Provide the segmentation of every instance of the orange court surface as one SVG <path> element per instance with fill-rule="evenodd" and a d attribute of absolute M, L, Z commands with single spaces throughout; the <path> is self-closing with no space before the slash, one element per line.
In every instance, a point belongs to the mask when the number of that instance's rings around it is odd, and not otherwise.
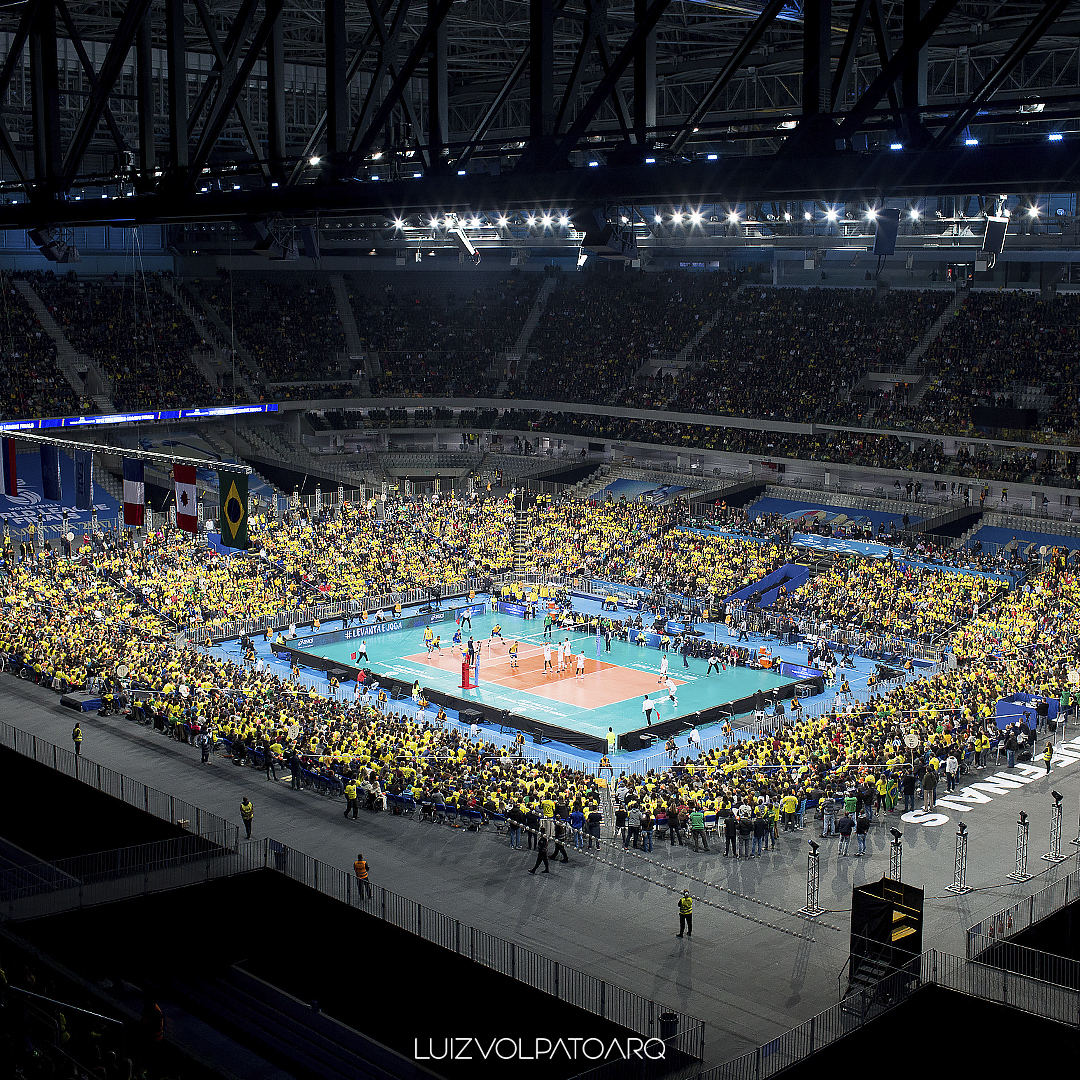
<path fill-rule="evenodd" d="M 563 672 L 557 673 L 558 656 L 557 647 L 551 650 L 552 670 L 545 672 L 542 646 L 519 643 L 518 666 L 512 669 L 508 643 L 481 641 L 480 668 L 480 684 L 492 684 L 511 689 L 519 689 L 532 695 L 557 701 L 583 709 L 594 709 L 609 706 L 635 696 L 643 697 L 648 694 L 666 700 L 667 692 L 658 680 L 658 673 L 629 668 L 588 656 L 589 649 L 594 647 L 591 639 L 587 639 L 583 677 L 577 675 L 577 652 L 570 656 Z M 440 652 L 413 654 L 402 659 L 444 671 L 460 673 L 462 655 L 445 646 Z M 685 681 L 672 677 L 671 681 L 678 687 Z"/>

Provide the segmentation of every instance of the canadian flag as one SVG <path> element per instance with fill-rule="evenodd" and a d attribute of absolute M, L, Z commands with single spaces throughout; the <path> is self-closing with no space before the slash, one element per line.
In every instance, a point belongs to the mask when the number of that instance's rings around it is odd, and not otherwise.
<path fill-rule="evenodd" d="M 198 533 L 196 478 L 196 466 L 175 464 L 173 469 L 174 473 L 177 528 L 193 533 Z"/>

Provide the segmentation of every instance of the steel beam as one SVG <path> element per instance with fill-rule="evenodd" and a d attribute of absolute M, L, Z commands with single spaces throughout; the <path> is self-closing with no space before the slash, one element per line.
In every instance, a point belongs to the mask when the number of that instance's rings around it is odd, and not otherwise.
<path fill-rule="evenodd" d="M 130 0 L 117 26 L 116 31 L 98 75 L 98 86 L 92 90 L 64 159 L 61 171 L 64 190 L 70 188 L 102 115 L 104 108 L 125 63 L 139 27 L 150 8 L 151 0 Z"/>
<path fill-rule="evenodd" d="M 72 44 L 75 49 L 88 82 L 92 90 L 97 86 L 97 74 L 87 54 L 81 37 L 73 21 L 65 0 L 56 0 L 56 6 Z M 106 104 L 103 114 L 118 150 L 122 153 L 128 150 L 128 146 L 108 104 Z"/>
<path fill-rule="evenodd" d="M 530 95 L 529 100 L 530 144 L 538 149 L 549 143 L 555 132 L 554 47 L 554 0 L 530 0 Z"/>
<path fill-rule="evenodd" d="M 470 136 L 467 145 L 454 163 L 459 167 L 463 167 L 471 157 L 478 145 L 483 139 L 499 111 L 505 103 L 530 62 L 531 54 L 531 47 L 526 45 L 513 68 L 497 92 Z"/>
<path fill-rule="evenodd" d="M 9 42 L 8 51 L 3 66 L 0 70 L 0 101 L 6 96 L 16 64 L 21 58 L 36 11 L 36 0 L 29 0 L 20 17 L 19 24 Z M 30 180 L 24 167 L 22 159 L 14 145 L 2 115 L 0 115 L 0 146 L 24 188 L 29 188 Z"/>
<path fill-rule="evenodd" d="M 52 0 L 38 0 L 34 10 L 29 39 L 33 136 L 34 190 L 53 197 L 61 187 L 61 161 L 59 87 L 55 9 Z"/>
<path fill-rule="evenodd" d="M 956 115 L 936 136 L 935 143 L 939 147 L 948 144 L 974 119 L 980 109 L 997 91 L 1015 67 L 1030 51 L 1032 47 L 1055 23 L 1058 17 L 1068 4 L 1068 0 L 1047 0 L 1038 16 L 1034 19 Z"/>
<path fill-rule="evenodd" d="M 802 115 L 804 119 L 830 113 L 831 17 L 831 0 L 803 0 L 803 64 Z"/>
<path fill-rule="evenodd" d="M 633 129 L 636 142 L 641 146 L 648 138 L 648 133 L 655 128 L 657 120 L 657 62 L 656 55 L 657 35 L 654 27 L 642 40 L 633 60 L 634 107 Z M 634 11 L 635 20 L 639 22 L 643 20 L 647 11 L 648 0 L 635 0 Z"/>
<path fill-rule="evenodd" d="M 1058 147 L 1041 140 L 1031 144 L 981 147 L 976 155 L 961 147 L 913 152 L 729 159 L 721 171 L 712 163 L 670 164 L 463 177 L 447 176 L 376 183 L 320 184 L 205 194 L 142 194 L 120 199 L 0 205 L 0 228 L 58 225 L 171 223 L 223 221 L 280 215 L 307 219 L 334 212 L 420 213 L 434 209 L 462 212 L 490 205 L 506 211 L 561 206 L 715 202 L 744 203 L 777 200 L 830 203 L 887 197 L 899 200 L 991 191 L 998 193 L 1069 193 L 1080 190 L 1080 155 L 1062 156 Z"/>
<path fill-rule="evenodd" d="M 250 42 L 248 51 L 230 83 L 223 82 L 213 102 L 207 122 L 201 133 L 189 170 L 189 183 L 195 179 L 206 162 L 230 112 L 238 99 L 269 37 L 274 24 L 280 15 L 283 0 L 266 0 L 264 17 Z M 234 52 L 239 52 L 239 44 Z"/>
<path fill-rule="evenodd" d="M 701 99 L 680 127 L 670 144 L 671 151 L 678 153 L 689 137 L 707 114 L 716 98 L 730 82 L 755 47 L 762 36 L 783 8 L 786 0 L 769 0 L 765 7 Z"/>
<path fill-rule="evenodd" d="M 154 120 L 156 111 L 154 97 L 152 63 L 152 35 L 151 18 L 149 10 L 139 25 L 136 44 L 137 72 L 136 83 L 140 150 L 139 167 L 143 178 L 152 178 L 157 165 Z"/>
<path fill-rule="evenodd" d="M 207 95 L 216 82 L 223 78 L 230 78 L 235 67 L 236 42 L 246 35 L 247 27 L 255 13 L 254 3 L 247 10 L 247 15 L 241 31 L 234 26 L 230 32 L 228 43 L 228 55 L 218 38 L 213 19 L 206 7 L 206 0 L 194 0 L 195 6 L 209 42 L 217 63 L 212 74 L 216 78 L 207 80 L 202 89 Z M 235 108 L 249 146 L 256 161 L 262 163 L 262 144 L 243 105 L 238 98 Z M 270 176 L 269 168 L 264 167 L 264 175 Z M 197 111 L 202 111 L 201 105 Z"/>
<path fill-rule="evenodd" d="M 346 9 L 345 0 L 324 0 L 325 65 L 327 110 L 326 149 L 332 172 L 337 164 L 345 164 L 342 160 L 347 151 L 351 126 L 347 88 L 346 33 Z"/>
<path fill-rule="evenodd" d="M 285 162 L 287 149 L 285 117 L 284 35 L 281 16 L 272 27 L 266 48 L 267 94 L 267 146 L 270 175 L 279 182 L 285 178 Z"/>
<path fill-rule="evenodd" d="M 917 59 L 917 55 L 957 4 L 959 0 L 934 0 L 926 15 L 906 36 L 901 46 L 848 113 L 840 126 L 840 137 L 849 138 L 858 130 L 861 123 L 875 108 L 887 90 L 913 61 Z"/>
<path fill-rule="evenodd" d="M 428 65 L 428 140 L 431 168 L 436 169 L 445 168 L 447 157 L 447 146 L 450 136 L 448 98 L 449 87 L 448 64 L 448 42 L 446 19 L 440 19 L 432 36 Z M 436 13 L 437 0 L 428 0 L 428 21 L 433 22 Z"/>
<path fill-rule="evenodd" d="M 670 0 L 652 0 L 624 46 L 613 60 L 608 70 L 575 118 L 574 122 L 559 143 L 555 158 L 556 166 L 568 161 L 569 155 L 585 132 L 605 99 L 609 96 L 641 47 L 648 34 L 652 31 L 669 5 Z"/>
<path fill-rule="evenodd" d="M 844 38 L 836 69 L 833 78 L 830 98 L 831 102 L 831 109 L 835 111 L 851 73 L 859 42 L 863 32 L 868 14 L 869 0 L 856 0 L 847 31 Z"/>
<path fill-rule="evenodd" d="M 371 122 L 357 140 L 355 152 L 350 155 L 350 168 L 354 171 L 362 162 L 373 145 L 380 131 L 402 99 L 405 88 L 429 50 L 433 36 L 449 12 L 454 0 L 437 0 L 433 7 L 429 9 L 429 19 L 414 43 L 413 47 L 393 82 Z"/>
<path fill-rule="evenodd" d="M 189 165 L 188 124 L 188 85 L 186 63 L 186 46 L 184 8 L 184 0 L 166 0 L 165 8 L 166 28 L 166 56 L 168 81 L 167 92 L 167 108 L 169 128 L 169 168 L 177 173 L 183 173 Z"/>
<path fill-rule="evenodd" d="M 913 44 L 908 61 L 902 69 L 900 79 L 900 94 L 904 142 L 909 146 L 924 145 L 928 140 L 928 136 L 923 126 L 921 114 L 927 103 L 928 48 L 925 41 L 918 41 L 920 25 L 927 12 L 928 0 L 903 0 L 903 40 L 905 45 L 911 37 Z"/>

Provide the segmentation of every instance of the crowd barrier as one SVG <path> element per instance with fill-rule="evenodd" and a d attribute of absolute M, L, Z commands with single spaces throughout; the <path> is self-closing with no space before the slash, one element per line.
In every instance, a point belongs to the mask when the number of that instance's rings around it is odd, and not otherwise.
<path fill-rule="evenodd" d="M 1005 941 L 1064 908 L 1080 895 L 1080 849 L 1070 857 L 1072 869 L 1042 889 L 1000 910 L 971 927 L 967 930 L 966 953 L 967 959 L 975 959 L 992 946 Z M 1068 868 L 1064 861 L 1052 869 L 1058 872 Z"/>
<path fill-rule="evenodd" d="M 159 892 L 216 878 L 263 870 L 271 870 L 329 897 L 585 1011 L 646 1037 L 663 1039 L 669 1055 L 700 1061 L 703 1057 L 705 1022 L 471 925 L 369 881 L 365 887 L 351 870 L 337 868 L 270 838 L 238 841 L 227 853 L 204 844 L 205 851 L 186 850 L 180 840 L 115 850 L 55 863 L 35 863 L 23 869 L 38 881 L 0 891 L 0 905 L 15 918 L 27 918 Z"/>
<path fill-rule="evenodd" d="M 830 1008 L 745 1055 L 708 1070 L 692 1074 L 695 1080 L 764 1080 L 794 1066 L 899 1007 L 925 986 L 936 986 L 988 1002 L 1012 1006 L 1025 1012 L 1076 1028 L 1080 1027 L 1080 991 L 980 964 L 943 952 L 931 949 L 869 988 L 854 992 Z M 622 1080 L 620 1074 L 599 1069 L 582 1075 L 574 1080 Z"/>
<path fill-rule="evenodd" d="M 0 723 L 0 745 L 158 818 L 177 826 L 194 835 L 226 849 L 235 848 L 239 833 L 239 827 L 182 799 L 166 793 L 52 743 L 38 736 L 5 723 Z"/>

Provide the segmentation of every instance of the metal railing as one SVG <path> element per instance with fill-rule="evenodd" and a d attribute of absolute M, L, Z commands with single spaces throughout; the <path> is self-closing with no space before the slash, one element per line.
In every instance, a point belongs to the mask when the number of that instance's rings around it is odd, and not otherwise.
<path fill-rule="evenodd" d="M 1067 957 L 1027 947 L 1014 942 L 978 935 L 970 945 L 974 952 L 970 960 L 1006 971 L 1080 991 L 1080 961 Z"/>
<path fill-rule="evenodd" d="M 43 738 L 5 723 L 0 723 L 0 745 L 127 804 L 224 848 L 235 848 L 240 833 L 237 826 L 184 800 L 168 794 L 48 741 Z"/>
<path fill-rule="evenodd" d="M 340 869 L 271 839 L 238 841 L 229 852 L 208 844 L 193 850 L 194 837 L 184 841 L 169 841 L 32 866 L 41 883 L 0 894 L 0 901 L 13 918 L 32 917 L 151 893 L 215 878 L 268 869 L 482 965 L 647 1038 L 663 1038 L 670 1051 L 701 1061 L 704 1049 L 704 1022 L 493 934 L 470 925 L 377 884 L 360 882 L 353 871 Z"/>
<path fill-rule="evenodd" d="M 1066 907 L 1070 901 L 1080 896 L 1080 850 L 1070 858 L 1072 869 L 1042 889 L 1000 910 L 971 927 L 967 930 L 966 955 L 968 959 L 975 959 L 996 942 L 1002 942 Z M 1060 871 L 1068 867 L 1064 862 L 1053 869 Z"/>
<path fill-rule="evenodd" d="M 964 958 L 931 949 L 873 986 L 852 993 L 837 1004 L 743 1056 L 696 1075 L 696 1080 L 764 1080 L 861 1030 L 868 1023 L 902 1005 L 925 986 L 936 986 L 985 1001 L 1007 1005 L 1075 1028 L 1080 1027 L 1080 992 L 1023 975 L 969 962 Z M 592 1071 L 587 1080 L 608 1080 L 600 1070 Z"/>

